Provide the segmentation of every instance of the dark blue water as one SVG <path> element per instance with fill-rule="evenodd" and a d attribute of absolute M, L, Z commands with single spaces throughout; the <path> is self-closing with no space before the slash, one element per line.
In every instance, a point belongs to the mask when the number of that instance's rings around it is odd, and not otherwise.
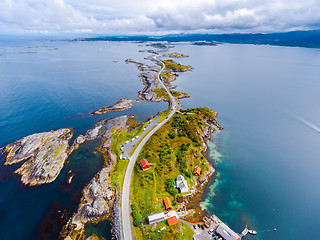
<path fill-rule="evenodd" d="M 43 42 L 0 42 L 0 49 L 0 140 L 0 147 L 33 133 L 66 127 L 71 127 L 75 129 L 75 135 L 82 133 L 94 125 L 98 120 L 102 118 L 127 114 L 137 114 L 140 121 L 144 121 L 150 116 L 167 108 L 167 103 L 136 103 L 134 107 L 128 110 L 93 117 L 88 114 L 92 111 L 111 104 L 122 98 L 137 98 L 137 92 L 144 87 L 138 76 L 139 72 L 134 64 L 125 64 L 125 59 L 130 58 L 143 60 L 147 53 L 138 53 L 139 47 L 132 43 L 76 42 Z M 55 182 L 45 185 L 31 188 L 20 185 L 18 176 L 10 174 L 17 167 L 0 167 L 0 239 L 56 239 L 61 228 L 65 222 L 76 209 L 81 197 L 81 191 L 84 186 L 102 166 L 103 160 L 101 155 L 95 148 L 99 145 L 99 141 L 93 141 L 83 145 L 68 158 L 69 163 L 65 167 Z M 72 185 L 65 184 L 69 169 L 75 174 Z M 108 231 L 99 232 L 99 236 L 110 237 L 110 227 L 106 221 Z M 21 52 L 37 51 L 37 53 L 21 53 Z"/>
<path fill-rule="evenodd" d="M 209 155 L 212 161 L 216 161 L 216 176 L 206 194 L 202 207 L 217 215 L 237 232 L 241 232 L 246 225 L 258 231 L 257 237 L 245 237 L 249 239 L 283 240 L 288 239 L 320 239 L 320 187 L 320 160 L 320 113 L 319 109 L 320 97 L 320 51 L 315 49 L 244 45 L 226 45 L 215 47 L 179 46 L 175 49 L 191 56 L 181 61 L 194 67 L 193 73 L 183 73 L 177 82 L 179 89 L 191 93 L 191 98 L 183 101 L 184 107 L 207 106 L 219 112 L 219 121 L 226 130 L 213 134 L 213 142 L 209 142 Z M 273 228 L 278 231 L 261 232 Z"/>

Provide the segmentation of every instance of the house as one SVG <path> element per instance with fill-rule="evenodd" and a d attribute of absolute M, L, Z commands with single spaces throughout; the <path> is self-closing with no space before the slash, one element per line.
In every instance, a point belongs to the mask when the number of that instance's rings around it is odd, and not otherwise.
<path fill-rule="evenodd" d="M 167 197 L 165 198 L 164 198 L 163 202 L 164 200 L 165 209 L 168 210 L 172 210 L 173 209 L 170 199 Z"/>
<path fill-rule="evenodd" d="M 150 168 L 150 164 L 147 160 L 143 158 L 143 159 L 140 160 L 140 165 L 143 170 L 148 170 Z"/>
<path fill-rule="evenodd" d="M 176 216 L 171 216 L 173 217 L 169 217 L 167 220 L 168 225 L 170 226 L 175 224 L 178 223 L 178 220 Z"/>
<path fill-rule="evenodd" d="M 184 193 L 189 192 L 189 187 L 188 189 L 187 181 L 185 179 L 182 175 L 179 175 L 176 179 L 176 188 L 179 189 L 180 193 Z"/>
<path fill-rule="evenodd" d="M 224 240 L 239 240 L 241 239 L 240 236 L 231 229 L 225 224 L 224 223 L 220 223 L 216 231 L 217 234 Z"/>
<path fill-rule="evenodd" d="M 165 216 L 163 212 L 157 212 L 159 213 L 155 213 L 148 216 L 148 221 L 150 225 L 154 224 L 155 223 L 160 222 L 165 220 Z"/>
<path fill-rule="evenodd" d="M 194 175 L 199 176 L 201 172 L 201 168 L 197 166 L 196 166 L 193 172 Z"/>

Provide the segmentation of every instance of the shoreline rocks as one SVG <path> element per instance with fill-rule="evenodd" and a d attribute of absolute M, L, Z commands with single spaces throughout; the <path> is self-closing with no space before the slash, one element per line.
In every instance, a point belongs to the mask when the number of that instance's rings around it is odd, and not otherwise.
<path fill-rule="evenodd" d="M 123 116 L 105 119 L 99 122 L 91 129 L 87 131 L 86 135 L 80 138 L 84 140 L 101 137 L 103 140 L 99 150 L 103 153 L 106 160 L 105 166 L 96 174 L 84 188 L 82 192 L 82 197 L 77 210 L 62 231 L 61 236 L 67 239 L 82 239 L 86 223 L 91 222 L 96 222 L 108 218 L 110 214 L 114 213 L 113 208 L 116 197 L 117 189 L 111 185 L 111 176 L 112 170 L 118 160 L 118 156 L 112 152 L 112 139 L 113 141 L 112 133 L 120 129 L 123 129 L 123 131 L 127 131 L 129 127 L 127 123 L 130 117 L 131 116 Z"/>
<path fill-rule="evenodd" d="M 14 142 L 6 146 L 2 151 L 6 153 L 4 165 L 11 165 L 27 160 L 14 172 L 21 175 L 21 182 L 26 185 L 34 186 L 53 182 L 58 176 L 63 167 L 68 156 L 69 142 L 74 132 L 70 129 L 65 128 L 53 131 L 34 134 L 28 136 Z"/>
<path fill-rule="evenodd" d="M 107 112 L 122 111 L 130 108 L 133 107 L 133 102 L 138 101 L 135 99 L 129 99 L 123 98 L 125 99 L 121 99 L 115 103 L 113 105 L 102 108 L 95 111 L 90 114 L 95 115 L 97 115 L 107 113 Z"/>

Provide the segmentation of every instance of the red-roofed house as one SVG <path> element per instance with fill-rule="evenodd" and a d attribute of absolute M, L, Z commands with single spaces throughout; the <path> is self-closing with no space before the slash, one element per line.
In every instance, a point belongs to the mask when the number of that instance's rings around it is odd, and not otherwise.
<path fill-rule="evenodd" d="M 143 170 L 148 170 L 150 168 L 150 164 L 147 160 L 143 158 L 143 159 L 140 160 L 140 165 Z"/>
<path fill-rule="evenodd" d="M 194 170 L 193 174 L 199 176 L 201 172 L 201 168 L 197 166 L 196 166 Z"/>
<path fill-rule="evenodd" d="M 176 216 L 174 216 L 167 219 L 168 226 L 169 225 L 170 226 L 175 224 L 178 223 L 178 220 Z"/>

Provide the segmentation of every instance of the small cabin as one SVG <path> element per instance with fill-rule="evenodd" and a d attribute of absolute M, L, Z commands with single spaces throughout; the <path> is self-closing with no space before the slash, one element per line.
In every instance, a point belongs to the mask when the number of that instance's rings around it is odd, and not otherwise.
<path fill-rule="evenodd" d="M 165 198 L 164 198 L 163 202 L 164 200 L 165 209 L 168 210 L 172 210 L 173 209 L 170 199 L 167 197 Z"/>
<path fill-rule="evenodd" d="M 178 223 L 178 220 L 176 216 L 171 216 L 173 217 L 169 217 L 167 220 L 168 225 L 170 226 L 175 224 Z"/>
<path fill-rule="evenodd" d="M 150 168 L 150 164 L 147 160 L 143 158 L 143 159 L 140 160 L 140 165 L 143 171 L 144 170 L 148 170 Z"/>
<path fill-rule="evenodd" d="M 201 168 L 197 166 L 196 166 L 193 172 L 194 175 L 199 176 L 201 172 Z"/>

